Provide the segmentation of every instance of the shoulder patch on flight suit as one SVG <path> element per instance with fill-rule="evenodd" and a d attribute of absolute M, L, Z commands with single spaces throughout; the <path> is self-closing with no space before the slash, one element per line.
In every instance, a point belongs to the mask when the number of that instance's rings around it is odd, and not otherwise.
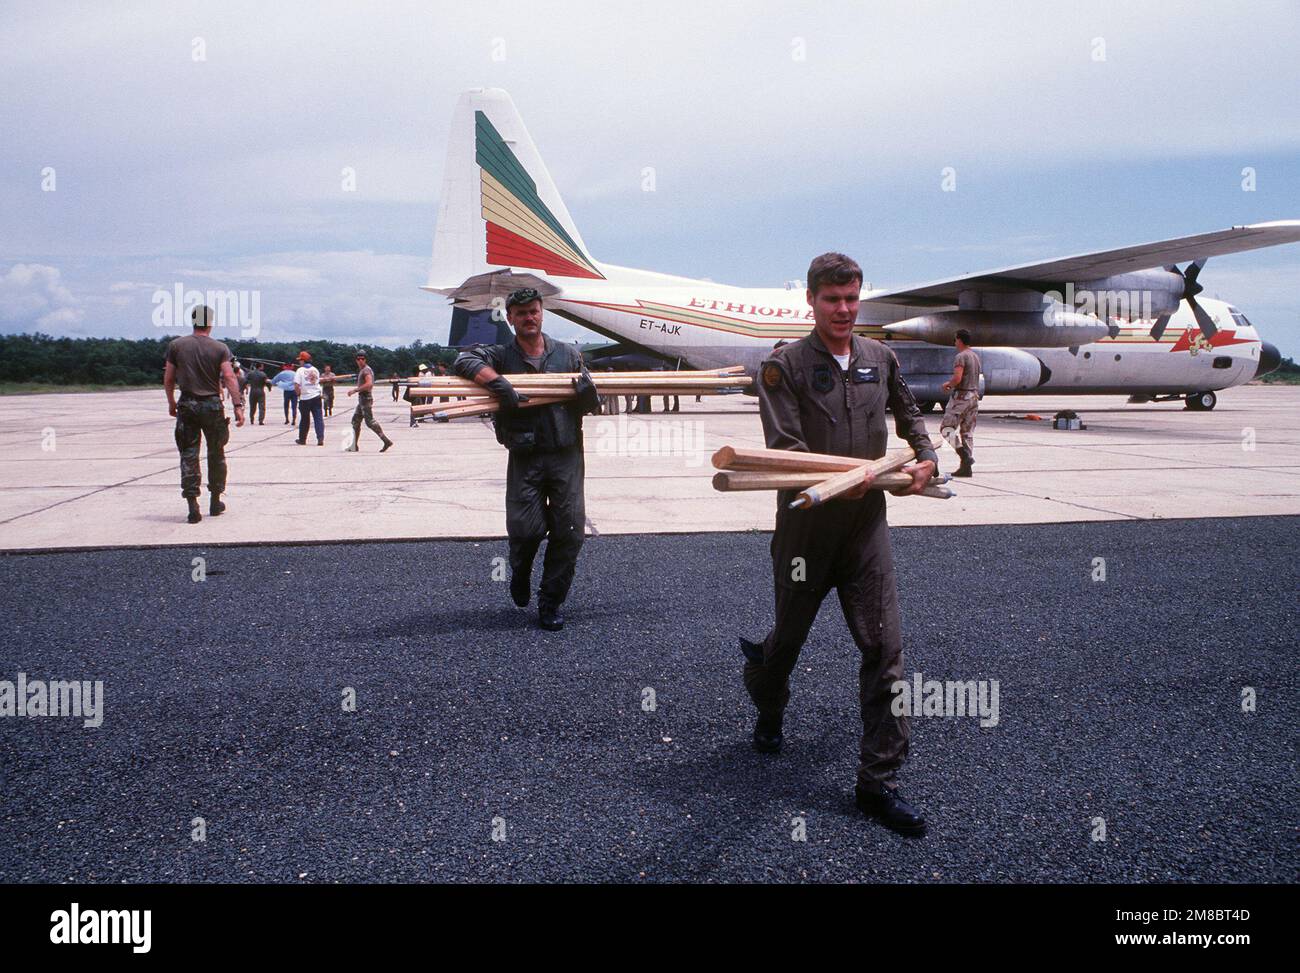
<path fill-rule="evenodd" d="M 812 386 L 815 391 L 823 393 L 828 392 L 834 387 L 835 381 L 829 366 L 824 364 L 814 365 L 813 371 Z"/>
<path fill-rule="evenodd" d="M 767 362 L 762 366 L 761 373 L 762 382 L 766 388 L 776 388 L 780 386 L 782 381 L 782 376 L 780 367 L 774 362 Z"/>
<path fill-rule="evenodd" d="M 880 379 L 878 367 L 873 366 L 855 367 L 852 373 L 852 380 L 854 384 L 871 383 L 878 383 Z"/>

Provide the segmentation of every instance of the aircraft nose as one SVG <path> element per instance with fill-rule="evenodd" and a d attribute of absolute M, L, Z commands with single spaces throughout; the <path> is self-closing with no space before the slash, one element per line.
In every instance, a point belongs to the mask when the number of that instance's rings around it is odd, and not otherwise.
<path fill-rule="evenodd" d="M 1260 355 L 1255 377 L 1259 378 L 1277 369 L 1282 361 L 1279 350 L 1276 346 L 1264 340 L 1261 344 Z"/>

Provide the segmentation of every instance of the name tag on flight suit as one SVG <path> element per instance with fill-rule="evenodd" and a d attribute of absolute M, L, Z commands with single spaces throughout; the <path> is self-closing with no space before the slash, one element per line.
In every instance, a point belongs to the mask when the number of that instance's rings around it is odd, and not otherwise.
<path fill-rule="evenodd" d="M 879 383 L 879 375 L 876 367 L 858 367 L 853 369 L 853 373 L 852 380 L 854 384 L 869 383 Z"/>

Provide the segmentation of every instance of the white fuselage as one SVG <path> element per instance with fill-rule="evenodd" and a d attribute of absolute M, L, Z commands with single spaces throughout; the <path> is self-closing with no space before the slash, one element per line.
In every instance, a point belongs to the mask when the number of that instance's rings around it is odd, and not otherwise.
<path fill-rule="evenodd" d="M 735 287 L 603 265 L 606 281 L 566 282 L 565 294 L 547 303 L 548 309 L 605 335 L 634 342 L 686 367 L 711 368 L 740 364 L 753 371 L 778 342 L 800 339 L 812 329 L 812 316 L 802 289 Z M 1122 322 L 1119 334 L 1080 346 L 1006 349 L 1032 356 L 1048 368 L 1043 380 L 1037 374 L 1027 388 L 1023 373 L 1003 381 L 986 367 L 986 394 L 1059 393 L 1175 394 L 1192 390 L 1220 390 L 1248 382 L 1256 373 L 1262 342 L 1256 330 L 1225 302 L 1203 298 L 1199 301 L 1220 329 L 1211 341 L 1201 336 L 1192 311 L 1184 301 L 1174 313 L 1159 341 L 1150 336 L 1153 320 Z M 912 377 L 907 361 L 923 349 L 942 350 L 924 342 L 887 334 L 881 326 L 893 319 L 885 313 L 875 320 L 872 304 L 862 304 L 859 333 L 889 342 Z"/>

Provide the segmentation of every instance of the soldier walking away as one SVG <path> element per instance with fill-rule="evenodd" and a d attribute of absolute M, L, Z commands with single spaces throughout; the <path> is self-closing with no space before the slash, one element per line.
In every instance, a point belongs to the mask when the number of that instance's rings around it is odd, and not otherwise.
<path fill-rule="evenodd" d="M 543 306 L 539 292 L 527 287 L 509 294 L 505 311 L 516 338 L 507 344 L 474 347 L 461 353 L 454 362 L 455 373 L 489 389 L 501 403 L 494 422 L 498 442 L 508 449 L 506 516 L 511 571 L 510 592 L 515 604 L 522 608 L 530 601 L 532 564 L 543 540 L 547 541 L 538 600 L 538 624 L 547 631 L 560 631 L 565 623 L 560 609 L 571 587 L 585 527 L 582 415 L 599 412 L 599 397 L 576 347 L 553 340 L 542 332 Z M 522 409 L 528 397 L 519 395 L 503 374 L 579 372 L 573 383 L 576 400 Z"/>
<path fill-rule="evenodd" d="M 868 490 L 872 477 L 864 473 L 863 485 L 839 499 L 806 509 L 790 510 L 788 505 L 798 491 L 780 491 L 771 550 L 775 588 L 775 622 L 762 644 L 740 640 L 745 657 L 744 683 L 759 713 L 752 740 L 761 752 L 779 751 L 791 673 L 825 596 L 836 589 L 845 619 L 860 652 L 859 691 L 862 733 L 855 797 L 860 809 L 902 834 L 919 835 L 925 831 L 924 816 L 897 793 L 896 775 L 908 752 L 907 718 L 893 715 L 891 685 L 903 675 L 903 652 L 895 577 L 883 492 Z M 853 335 L 862 283 L 861 267 L 843 254 L 826 253 L 813 260 L 808 272 L 807 300 L 813 310 L 815 329 L 806 337 L 776 348 L 759 369 L 760 415 L 768 448 L 876 459 L 885 455 L 888 436 L 884 415 L 886 406 L 893 412 L 896 433 L 917 452 L 917 463 L 902 468 L 914 481 L 898 495 L 919 493 L 937 469 L 937 460 L 923 420 L 893 352 L 881 342 Z"/>
<path fill-rule="evenodd" d="M 228 471 L 223 449 L 229 437 L 229 421 L 225 416 L 220 394 L 224 386 L 233 401 L 237 427 L 244 425 L 244 408 L 240 400 L 238 382 L 231 364 L 231 354 L 227 345 L 210 337 L 214 313 L 210 307 L 200 306 L 191 312 L 193 332 L 169 342 L 165 356 L 164 384 L 170 415 L 176 418 L 175 439 L 180 455 L 181 489 L 188 506 L 188 523 L 195 524 L 202 520 L 198 500 L 201 490 L 199 447 L 201 438 L 206 442 L 210 516 L 220 515 L 226 508 L 220 497 L 226 487 Z M 179 385 L 181 393 L 178 403 L 175 392 Z"/>
<path fill-rule="evenodd" d="M 336 375 L 333 371 L 331 365 L 327 363 L 323 366 L 320 377 L 320 382 L 322 390 L 323 408 L 325 417 L 332 416 L 334 401 Z"/>
<path fill-rule="evenodd" d="M 312 365 L 310 354 L 304 350 L 300 352 L 298 358 L 300 365 L 295 374 L 295 393 L 298 398 L 300 422 L 298 436 L 296 441 L 298 445 L 305 445 L 310 426 L 314 423 L 318 446 L 324 446 L 323 395 L 319 370 Z"/>
<path fill-rule="evenodd" d="M 952 377 L 941 386 L 944 391 L 951 391 L 940 425 L 940 433 L 954 448 L 961 459 L 960 467 L 951 474 L 956 477 L 972 477 L 974 428 L 977 420 L 979 402 L 979 381 L 982 364 L 979 357 L 970 346 L 971 333 L 965 328 L 956 331 L 954 344 L 957 350 Z"/>
<path fill-rule="evenodd" d="M 256 420 L 259 425 L 265 424 L 266 389 L 270 381 L 260 363 L 254 363 L 252 368 L 246 374 L 248 392 L 247 411 L 247 417 L 250 425 Z"/>
<path fill-rule="evenodd" d="M 353 432 L 352 442 L 345 451 L 358 452 L 360 431 L 362 422 L 382 440 L 381 453 L 393 446 L 393 442 L 385 435 L 380 424 L 373 418 L 373 400 L 374 374 L 367 362 L 366 353 L 360 352 L 356 353 L 357 374 L 357 387 L 348 391 L 348 396 L 358 395 L 358 403 L 351 420 Z"/>

